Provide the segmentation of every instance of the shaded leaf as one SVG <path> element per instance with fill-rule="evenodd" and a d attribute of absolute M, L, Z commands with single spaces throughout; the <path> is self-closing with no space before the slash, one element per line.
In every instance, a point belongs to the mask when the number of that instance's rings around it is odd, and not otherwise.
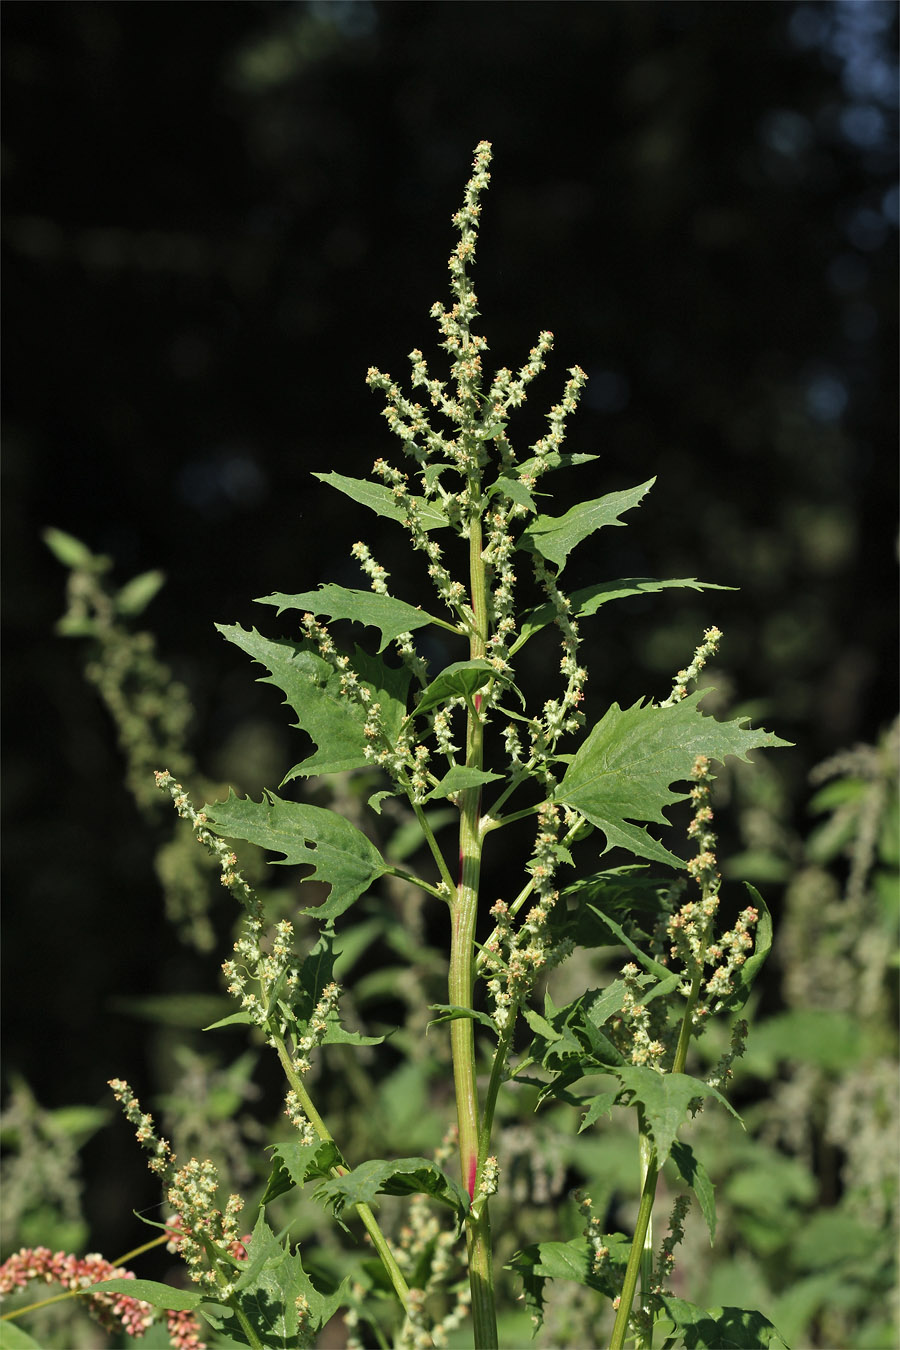
<path fill-rule="evenodd" d="M 331 884 L 331 893 L 322 904 L 303 911 L 323 919 L 336 917 L 345 911 L 388 867 L 381 855 L 365 835 L 343 817 L 329 810 L 307 804 L 284 801 L 270 793 L 265 794 L 260 802 L 238 798 L 231 789 L 227 801 L 204 806 L 210 827 L 226 837 L 244 839 L 270 851 L 283 853 L 285 857 L 273 860 L 279 865 L 310 864 L 314 870 L 305 880 L 317 880 Z"/>
<path fill-rule="evenodd" d="M 759 1312 L 732 1307 L 704 1309 L 687 1301 L 664 1295 L 662 1301 L 667 1313 L 681 1333 L 685 1350 L 767 1350 L 785 1350 L 784 1343 L 772 1323 Z"/>
<path fill-rule="evenodd" d="M 276 605 L 278 615 L 287 610 L 299 610 L 334 619 L 344 619 L 377 628 L 381 633 L 380 653 L 389 642 L 402 634 L 433 623 L 445 624 L 426 612 L 401 600 L 371 591 L 349 589 L 333 584 L 325 584 L 316 590 L 295 594 L 277 593 L 257 599 L 257 603 Z"/>
<path fill-rule="evenodd" d="M 592 1126 L 601 1116 L 609 1113 L 615 1105 L 618 1095 L 618 1091 L 610 1091 L 598 1095 L 592 1098 L 585 1099 L 583 1104 L 588 1108 L 578 1129 L 580 1133 Z"/>
<path fill-rule="evenodd" d="M 666 982 L 669 988 L 674 988 L 680 982 L 680 978 L 643 951 L 625 932 L 623 928 L 613 919 L 594 906 L 588 906 L 596 916 L 638 960 L 647 970 L 656 975 L 659 980 Z"/>
<path fill-rule="evenodd" d="M 405 513 L 388 487 L 368 480 L 351 478 L 334 472 L 325 473 L 317 472 L 313 476 L 335 488 L 382 516 L 401 522 L 405 521 Z M 446 527 L 450 522 L 437 504 L 422 497 L 412 497 L 418 507 L 419 520 L 426 530 Z"/>
<path fill-rule="evenodd" d="M 621 1267 L 627 1263 L 630 1242 L 620 1234 L 604 1236 L 603 1243 L 609 1250 L 609 1257 L 597 1274 L 593 1270 L 593 1248 L 586 1238 L 580 1237 L 567 1242 L 550 1241 L 531 1245 L 517 1252 L 504 1268 L 512 1270 L 522 1279 L 525 1304 L 535 1323 L 535 1330 L 539 1329 L 543 1321 L 544 1287 L 547 1279 L 566 1279 L 613 1297 L 618 1294 L 621 1281 Z"/>
<path fill-rule="evenodd" d="M 338 1216 L 347 1204 L 372 1204 L 379 1194 L 401 1195 L 426 1194 L 454 1210 L 459 1225 L 463 1224 L 469 1205 L 469 1198 L 461 1186 L 432 1161 L 422 1157 L 413 1157 L 393 1160 L 370 1160 L 342 1176 L 324 1181 L 314 1193 L 316 1199 L 332 1208 Z"/>
<path fill-rule="evenodd" d="M 701 713 L 696 705 L 708 690 L 696 692 L 675 705 L 661 707 L 638 702 L 625 711 L 613 703 L 573 757 L 554 796 L 554 800 L 574 808 L 605 833 L 608 848 L 619 843 L 640 856 L 651 857 L 681 868 L 686 865 L 630 821 L 648 821 L 669 825 L 662 810 L 687 795 L 671 791 L 671 783 L 688 780 L 696 757 L 701 754 L 720 761 L 730 754 L 745 760 L 752 748 L 783 746 L 789 744 L 771 733 L 746 729 L 744 718 L 724 723 Z"/>
<path fill-rule="evenodd" d="M 431 1020 L 428 1025 L 438 1025 L 450 1021 L 461 1019 L 473 1020 L 484 1026 L 497 1035 L 497 1026 L 493 1019 L 487 1014 L 481 1011 L 457 1005 L 439 1004 L 428 1004 L 429 1010 L 438 1012 L 439 1016 Z"/>
<path fill-rule="evenodd" d="M 558 518 L 539 514 L 521 534 L 518 547 L 537 552 L 545 559 L 556 564 L 558 572 L 562 571 L 569 552 L 584 539 L 605 525 L 621 525 L 619 515 L 637 505 L 656 480 L 653 478 L 637 487 L 578 504 Z"/>
<path fill-rule="evenodd" d="M 710 1237 L 710 1246 L 714 1243 L 716 1227 L 716 1212 L 714 1192 L 715 1188 L 702 1164 L 696 1157 L 690 1145 L 677 1139 L 671 1145 L 670 1156 L 682 1178 L 694 1191 L 708 1228 Z"/>
<path fill-rule="evenodd" d="M 1 1321 L 0 1326 L 0 1350 L 42 1350 L 42 1346 L 13 1321 Z"/>

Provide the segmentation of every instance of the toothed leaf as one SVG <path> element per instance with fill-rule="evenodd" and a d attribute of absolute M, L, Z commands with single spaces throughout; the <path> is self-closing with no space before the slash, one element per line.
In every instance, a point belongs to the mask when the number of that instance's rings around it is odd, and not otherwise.
<path fill-rule="evenodd" d="M 771 733 L 745 728 L 746 718 L 723 723 L 701 713 L 696 705 L 707 691 L 698 691 L 676 704 L 664 708 L 639 702 L 625 710 L 613 703 L 573 757 L 553 798 L 559 803 L 572 807 L 606 834 L 608 848 L 620 843 L 637 855 L 683 867 L 683 863 L 632 822 L 645 821 L 669 825 L 663 810 L 687 795 L 671 791 L 671 783 L 688 781 L 696 757 L 701 754 L 721 762 L 728 754 L 747 760 L 750 749 L 790 744 Z"/>
<path fill-rule="evenodd" d="M 274 860 L 278 864 L 311 864 L 315 870 L 305 879 L 330 883 L 332 891 L 323 903 L 301 912 L 313 913 L 320 919 L 334 918 L 343 913 L 389 866 L 364 834 L 343 817 L 329 810 L 306 804 L 283 801 L 269 792 L 258 802 L 239 798 L 230 790 L 228 800 L 203 807 L 210 827 L 225 837 L 243 839 L 285 856 Z"/>

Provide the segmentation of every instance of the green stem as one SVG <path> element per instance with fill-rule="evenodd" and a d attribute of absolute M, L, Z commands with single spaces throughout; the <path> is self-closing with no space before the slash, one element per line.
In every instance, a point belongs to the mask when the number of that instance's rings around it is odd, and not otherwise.
<path fill-rule="evenodd" d="M 437 866 L 443 882 L 447 889 L 449 895 L 453 893 L 454 885 L 451 875 L 421 805 L 413 799 L 412 790 L 408 794 L 411 806 L 416 816 Z M 442 895 L 441 899 L 447 899 L 447 895 Z"/>
<path fill-rule="evenodd" d="M 395 1257 L 370 1207 L 363 1203 L 357 1203 L 355 1208 L 391 1281 L 393 1287 L 407 1315 L 410 1316 L 409 1288 Z M 315 1107 L 300 1076 L 295 1070 L 284 1042 L 279 1038 L 276 1042 L 277 1052 L 286 1076 L 301 1105 L 303 1111 L 319 1138 L 328 1142 L 334 1142 L 333 1137 Z M 344 1168 L 332 1167 L 332 1175 L 336 1177 L 346 1174 Z"/>
<path fill-rule="evenodd" d="M 658 1165 L 655 1150 L 651 1156 L 641 1197 L 637 1220 L 612 1335 L 608 1350 L 623 1350 L 634 1297 L 643 1260 L 644 1244 L 652 1212 L 658 1176 Z"/>
<path fill-rule="evenodd" d="M 475 936 L 483 836 L 480 825 L 480 789 L 475 787 L 460 794 L 460 839 L 459 881 L 451 902 L 451 945 L 448 990 L 450 1003 L 467 1009 L 473 1006 Z M 471 1200 L 476 1194 L 482 1158 L 475 1060 L 473 1020 L 462 1017 L 451 1022 L 451 1040 L 462 1180 Z M 471 1211 L 467 1221 L 467 1249 L 475 1343 L 479 1350 L 491 1350 L 498 1345 L 492 1262 L 492 1246 L 488 1207 L 485 1202 Z M 487 621 L 486 583 L 480 517 L 472 516 L 469 529 L 471 596 L 475 625 L 470 641 L 471 660 L 485 656 Z M 466 767 L 483 768 L 483 729 L 479 698 L 467 714 Z M 477 484 L 470 484 L 470 495 L 477 500 Z"/>

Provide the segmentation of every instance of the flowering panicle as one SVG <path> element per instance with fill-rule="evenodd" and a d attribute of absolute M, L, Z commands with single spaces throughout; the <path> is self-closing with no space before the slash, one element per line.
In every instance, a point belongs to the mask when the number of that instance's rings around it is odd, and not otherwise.
<path fill-rule="evenodd" d="M 186 1261 L 191 1279 L 219 1297 L 227 1299 L 233 1292 L 235 1276 L 235 1263 L 245 1257 L 244 1240 L 240 1235 L 237 1221 L 245 1203 L 238 1194 L 230 1194 L 223 1213 L 215 1204 L 218 1187 L 218 1170 L 211 1161 L 193 1158 L 175 1174 L 167 1193 L 168 1202 L 179 1216 L 180 1224 L 173 1231 L 171 1246 Z"/>
<path fill-rule="evenodd" d="M 550 424 L 550 430 L 531 447 L 536 461 L 533 467 L 535 477 L 551 464 L 550 457 L 558 453 L 565 439 L 565 424 L 567 419 L 576 409 L 583 389 L 587 382 L 587 376 L 579 366 L 569 368 L 569 379 L 565 386 L 562 398 L 558 404 L 554 405 L 546 416 Z"/>
<path fill-rule="evenodd" d="M 180 816 L 191 824 L 198 840 L 207 847 L 219 864 L 222 884 L 240 900 L 248 914 L 262 922 L 262 907 L 253 890 L 236 869 L 236 856 L 224 840 L 207 828 L 207 818 L 204 812 L 197 812 L 183 788 L 167 770 L 157 770 L 154 775 L 157 787 L 163 791 L 168 791 Z"/>
<path fill-rule="evenodd" d="M 586 1225 L 582 1235 L 587 1238 L 591 1249 L 591 1273 L 597 1277 L 607 1265 L 609 1258 L 609 1248 L 605 1243 L 602 1230 L 601 1220 L 593 1212 L 593 1201 L 587 1193 L 580 1191 L 575 1191 L 574 1196 Z"/>
<path fill-rule="evenodd" d="M 688 686 L 698 678 L 700 672 L 708 660 L 716 651 L 723 635 L 717 627 L 713 626 L 704 631 L 704 640 L 695 651 L 693 659 L 689 667 L 676 673 L 673 683 L 673 688 L 668 698 L 661 703 L 661 707 L 671 706 L 685 698 L 688 692 Z"/>
<path fill-rule="evenodd" d="M 676 1198 L 669 1221 L 668 1232 L 661 1244 L 651 1283 L 652 1292 L 658 1295 L 670 1292 L 668 1287 L 675 1265 L 675 1250 L 684 1239 L 684 1223 L 691 1206 L 691 1196 L 684 1192 Z"/>
<path fill-rule="evenodd" d="M 168 1141 L 157 1135 L 151 1115 L 142 1111 L 136 1096 L 126 1082 L 114 1078 L 109 1084 L 129 1121 L 136 1126 L 136 1138 L 151 1155 L 149 1165 L 166 1186 L 167 1199 L 177 1217 L 171 1226 L 170 1249 L 179 1253 L 191 1269 L 191 1278 L 215 1288 L 219 1297 L 227 1297 L 231 1291 L 230 1274 L 234 1261 L 245 1254 L 237 1229 L 237 1217 L 243 1207 L 243 1200 L 237 1195 L 230 1196 L 224 1214 L 215 1208 L 214 1201 L 218 1183 L 216 1167 L 208 1160 L 199 1161 L 195 1158 L 179 1170 L 175 1170 L 175 1156 Z M 199 1269 L 205 1257 L 212 1265 L 205 1271 Z"/>
<path fill-rule="evenodd" d="M 550 915 L 560 895 L 552 883 L 559 861 L 559 808 L 546 801 L 538 812 L 538 827 L 534 851 L 528 866 L 532 878 L 530 886 L 539 897 L 517 930 L 513 928 L 510 907 L 501 899 L 489 910 L 496 927 L 482 950 L 483 963 L 488 973 L 487 986 L 494 1003 L 494 1019 L 501 1032 L 512 1026 L 516 1009 L 531 991 L 540 973 L 549 971 L 569 955 L 573 947 L 572 939 L 554 939 L 549 928 Z"/>
<path fill-rule="evenodd" d="M 0 1267 L 0 1298 L 19 1291 L 36 1279 L 48 1284 L 58 1283 L 71 1290 L 86 1290 L 92 1285 L 105 1280 L 135 1278 L 132 1271 L 114 1265 L 95 1252 L 80 1258 L 62 1251 L 54 1253 L 47 1248 L 38 1247 L 33 1249 L 24 1248 L 10 1256 Z M 99 1291 L 85 1300 L 90 1313 L 107 1331 L 141 1337 L 155 1321 L 155 1314 L 150 1304 L 129 1296 Z"/>
<path fill-rule="evenodd" d="M 141 1110 L 140 1103 L 127 1082 L 115 1078 L 109 1082 L 115 1098 L 122 1106 L 126 1119 L 136 1127 L 136 1139 L 151 1154 L 148 1167 L 167 1184 L 171 1180 L 175 1155 L 169 1142 L 157 1134 L 152 1115 Z"/>
<path fill-rule="evenodd" d="M 554 335 L 548 331 L 542 331 L 535 346 L 531 349 L 528 359 L 519 372 L 518 377 L 514 377 L 508 368 L 502 368 L 496 372 L 488 396 L 488 401 L 492 414 L 499 419 L 505 419 L 511 409 L 522 405 L 526 400 L 528 386 L 538 374 L 546 368 L 545 357 L 552 348 Z"/>
<path fill-rule="evenodd" d="M 655 982 L 654 976 L 642 974 L 636 964 L 629 962 L 621 970 L 623 986 L 622 1003 L 619 1014 L 611 1023 L 612 1038 L 622 1053 L 627 1054 L 632 1064 L 652 1067 L 663 1073 L 663 1061 L 671 1037 L 667 1032 L 664 999 L 643 1002 L 643 990 Z"/>
<path fill-rule="evenodd" d="M 562 656 L 559 667 L 567 682 L 562 698 L 558 700 L 548 700 L 544 705 L 538 731 L 532 733 L 532 753 L 546 759 L 561 735 L 577 731 L 584 723 L 584 714 L 577 709 L 584 696 L 584 687 L 588 677 L 587 671 L 577 663 L 577 652 L 580 642 L 577 623 L 570 617 L 571 601 L 559 588 L 555 577 L 540 557 L 534 554 L 534 569 L 536 578 L 546 593 L 554 609 L 556 622 L 562 633 Z"/>

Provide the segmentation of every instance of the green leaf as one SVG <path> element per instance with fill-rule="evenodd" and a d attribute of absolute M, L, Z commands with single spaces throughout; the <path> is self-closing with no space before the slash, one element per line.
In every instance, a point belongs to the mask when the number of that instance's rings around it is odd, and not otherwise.
<path fill-rule="evenodd" d="M 537 467 L 541 473 L 551 469 L 572 467 L 599 460 L 599 455 L 584 453 L 574 453 L 551 451 L 539 457 L 532 457 L 516 465 L 516 472 L 521 476 L 530 476 Z"/>
<path fill-rule="evenodd" d="M 670 1156 L 684 1181 L 693 1189 L 708 1227 L 710 1238 L 710 1246 L 714 1243 L 716 1227 L 715 1189 L 704 1167 L 696 1157 L 690 1145 L 677 1139 L 671 1145 Z"/>
<path fill-rule="evenodd" d="M 294 1140 L 286 1140 L 272 1147 L 272 1169 L 260 1204 L 264 1205 L 295 1187 L 302 1187 L 307 1181 L 329 1176 L 332 1167 L 345 1165 L 339 1151 L 333 1141 L 318 1142 L 306 1145 Z"/>
<path fill-rule="evenodd" d="M 381 855 L 364 834 L 343 817 L 329 810 L 301 803 L 286 802 L 268 792 L 260 802 L 238 798 L 230 788 L 227 801 L 203 807 L 211 828 L 225 837 L 244 839 L 270 851 L 283 853 L 285 857 L 274 860 L 278 865 L 311 864 L 314 870 L 304 881 L 315 880 L 330 883 L 332 891 L 324 902 L 300 912 L 315 913 L 319 919 L 332 919 L 343 913 L 388 867 Z"/>
<path fill-rule="evenodd" d="M 529 551 L 536 551 L 545 559 L 556 564 L 559 574 L 563 569 L 568 553 L 581 541 L 605 525 L 622 525 L 619 515 L 637 505 L 656 480 L 653 478 L 637 487 L 578 504 L 558 518 L 540 514 L 521 534 L 518 546 Z"/>
<path fill-rule="evenodd" d="M 663 1295 L 662 1301 L 667 1313 L 681 1333 L 685 1350 L 786 1350 L 784 1343 L 772 1323 L 759 1312 L 733 1307 L 705 1309 L 681 1299 Z"/>
<path fill-rule="evenodd" d="M 401 1195 L 426 1194 L 454 1210 L 459 1225 L 463 1223 L 469 1207 L 469 1197 L 459 1184 L 432 1161 L 422 1157 L 410 1157 L 391 1161 L 373 1160 L 364 1163 L 342 1176 L 324 1181 L 313 1194 L 316 1199 L 332 1208 L 338 1216 L 347 1204 L 372 1204 L 379 1194 Z"/>
<path fill-rule="evenodd" d="M 428 1026 L 437 1025 L 450 1021 L 464 1019 L 476 1021 L 497 1035 L 497 1026 L 493 1019 L 487 1014 L 481 1011 L 457 1005 L 437 1003 L 428 1005 L 429 1010 L 439 1012 L 439 1016 L 429 1021 Z"/>
<path fill-rule="evenodd" d="M 640 856 L 649 857 L 680 867 L 686 865 L 629 821 L 648 821 L 669 825 L 662 809 L 685 797 L 670 790 L 672 782 L 688 780 L 696 757 L 701 754 L 720 761 L 730 754 L 746 760 L 751 749 L 789 744 L 771 733 L 744 728 L 745 718 L 723 723 L 698 711 L 697 703 L 708 691 L 703 689 L 674 705 L 661 707 L 638 702 L 625 711 L 613 703 L 576 753 L 554 795 L 554 800 L 574 808 L 606 834 L 607 849 L 618 843 Z"/>
<path fill-rule="evenodd" d="M 307 732 L 320 749 L 286 774 L 284 783 L 295 777 L 341 772 L 368 766 L 364 731 L 365 713 L 360 705 L 342 693 L 340 675 L 306 645 L 266 638 L 253 629 L 248 632 L 239 626 L 216 625 L 219 632 L 271 672 L 259 682 L 273 684 L 286 694 L 285 703 L 292 708 L 298 719 L 293 725 Z M 356 648 L 351 664 L 359 679 L 381 705 L 383 724 L 388 735 L 395 737 L 406 714 L 406 696 L 411 674 L 407 668 L 390 669 L 377 657 L 369 655 Z"/>
<path fill-rule="evenodd" d="M 204 1296 L 198 1292 L 177 1289 L 158 1282 L 142 1279 L 128 1279 L 116 1278 L 92 1284 L 85 1293 L 103 1292 L 123 1294 L 148 1303 L 157 1308 L 169 1310 L 184 1311 L 196 1309 L 203 1301 Z"/>
<path fill-rule="evenodd" d="M 487 782 L 500 779 L 503 775 L 496 773 L 460 765 L 455 765 L 426 796 L 425 800 L 445 798 L 475 786 L 479 786 Z"/>
<path fill-rule="evenodd" d="M 401 600 L 371 591 L 350 589 L 328 583 L 317 590 L 292 595 L 277 593 L 257 599 L 257 603 L 276 605 L 278 616 L 286 610 L 299 610 L 340 620 L 344 619 L 377 628 L 382 634 L 379 652 L 383 651 L 389 642 L 403 634 L 432 623 L 445 627 L 444 623 L 428 613 Z"/>
<path fill-rule="evenodd" d="M 470 698 L 480 689 L 497 676 L 497 672 L 487 660 L 479 658 L 468 661 L 457 662 L 447 666 L 423 691 L 415 710 L 417 714 L 422 713 L 456 698 Z"/>
<path fill-rule="evenodd" d="M 335 472 L 325 473 L 317 472 L 312 475 L 381 515 L 404 523 L 407 514 L 397 503 L 396 499 L 388 487 L 362 479 L 350 478 Z M 418 506 L 418 517 L 426 531 L 445 527 L 450 523 L 442 510 L 433 502 L 421 497 L 411 498 Z"/>
<path fill-rule="evenodd" d="M 615 1105 L 618 1095 L 618 1091 L 610 1091 L 591 1098 L 586 1098 L 583 1104 L 588 1107 L 578 1131 L 580 1133 L 592 1126 L 601 1116 L 609 1113 Z"/>
<path fill-rule="evenodd" d="M 0 1350 L 42 1350 L 42 1346 L 13 1321 L 2 1321 L 0 1325 Z"/>
<path fill-rule="evenodd" d="M 134 577 L 119 590 L 115 597 L 115 606 L 120 615 L 133 616 L 140 614 L 152 600 L 165 583 L 165 572 L 155 569 Z"/>
<path fill-rule="evenodd" d="M 699 591 L 711 589 L 732 590 L 737 588 L 698 581 L 694 578 L 658 580 L 649 578 L 626 578 L 604 583 L 600 583 L 574 591 L 569 598 L 571 603 L 570 617 L 575 620 L 590 616 L 608 601 L 658 592 L 668 588 L 687 588 Z M 552 604 L 548 602 L 525 614 L 520 626 L 519 635 L 510 652 L 514 653 L 535 633 L 555 620 L 556 612 Z"/>
<path fill-rule="evenodd" d="M 604 1236 L 603 1243 L 609 1250 L 609 1257 L 597 1274 L 593 1270 L 593 1248 L 586 1238 L 580 1237 L 567 1242 L 551 1241 L 531 1245 L 517 1252 L 505 1267 L 516 1272 L 522 1280 L 524 1301 L 535 1323 L 535 1330 L 539 1329 L 543 1320 L 544 1286 L 547 1279 L 563 1279 L 575 1282 L 612 1298 L 618 1294 L 621 1281 L 621 1267 L 627 1263 L 630 1244 L 621 1234 Z"/>
<path fill-rule="evenodd" d="M 689 1102 L 697 1097 L 710 1096 L 721 1102 L 740 1124 L 740 1117 L 724 1096 L 704 1081 L 685 1074 L 663 1073 L 641 1066 L 622 1066 L 610 1070 L 643 1106 L 645 1116 L 656 1150 L 660 1167 L 669 1155 L 678 1129 L 686 1117 Z"/>
<path fill-rule="evenodd" d="M 304 1270 L 299 1251 L 293 1253 L 281 1244 L 260 1214 L 249 1242 L 247 1263 L 235 1285 L 234 1296 L 258 1343 L 270 1350 L 301 1350 L 313 1343 L 318 1332 L 346 1300 L 349 1280 L 345 1280 L 338 1290 L 326 1296 L 318 1290 Z M 222 1330 L 222 1322 L 227 1319 L 227 1334 L 235 1344 L 251 1344 L 244 1329 L 231 1314 L 231 1310 L 203 1303 L 199 1310 L 216 1330 Z M 306 1328 L 299 1329 L 297 1299 L 302 1296 L 309 1305 L 310 1315 Z"/>
<path fill-rule="evenodd" d="M 516 503 L 525 506 L 531 511 L 536 511 L 536 504 L 530 490 L 519 478 L 502 475 L 488 488 L 487 494 L 489 497 L 499 493 Z"/>
<path fill-rule="evenodd" d="M 643 966 L 667 986 L 666 993 L 680 983 L 680 978 L 647 954 L 629 937 L 617 922 L 594 906 L 587 907 L 617 936 L 619 940 L 638 960 Z"/>

